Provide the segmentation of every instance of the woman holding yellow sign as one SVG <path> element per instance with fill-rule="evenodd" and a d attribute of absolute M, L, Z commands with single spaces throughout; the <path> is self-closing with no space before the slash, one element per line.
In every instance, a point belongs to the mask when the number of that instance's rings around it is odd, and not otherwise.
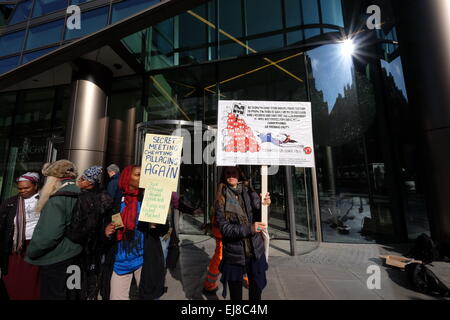
<path fill-rule="evenodd" d="M 103 297 L 113 300 L 129 300 L 129 294 L 131 282 L 134 277 L 139 288 L 139 295 L 141 299 L 157 299 L 163 295 L 165 275 L 164 259 L 160 241 L 160 237 L 166 234 L 168 230 L 168 225 L 151 224 L 138 220 L 143 197 L 143 190 L 139 186 L 141 167 L 137 166 L 127 166 L 120 175 L 119 186 L 123 193 L 120 215 L 113 218 L 114 223 L 110 223 L 105 230 L 105 235 L 112 240 L 111 249 L 106 259 L 105 265 L 111 267 L 105 274 L 103 293 Z"/>

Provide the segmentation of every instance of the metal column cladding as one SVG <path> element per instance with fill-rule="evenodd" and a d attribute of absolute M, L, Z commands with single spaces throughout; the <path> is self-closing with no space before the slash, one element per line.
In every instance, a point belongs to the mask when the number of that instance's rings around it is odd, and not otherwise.
<path fill-rule="evenodd" d="M 102 65 L 92 61 L 83 60 L 78 63 L 79 67 L 78 71 L 74 73 L 72 88 L 72 94 L 68 118 L 68 123 L 65 141 L 65 156 L 76 164 L 80 172 L 92 165 L 104 165 L 104 161 L 107 144 L 107 136 L 108 120 L 107 115 L 108 93 L 110 87 L 112 76 L 111 71 Z"/>

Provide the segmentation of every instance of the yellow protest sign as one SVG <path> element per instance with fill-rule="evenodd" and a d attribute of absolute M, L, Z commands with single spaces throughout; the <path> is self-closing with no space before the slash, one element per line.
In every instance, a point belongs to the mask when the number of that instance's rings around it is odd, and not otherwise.
<path fill-rule="evenodd" d="M 142 158 L 140 183 L 140 187 L 145 189 L 144 197 L 139 218 L 140 221 L 163 224 L 165 224 L 169 208 L 172 192 L 176 191 L 180 174 L 181 155 L 183 144 L 183 137 L 151 134 L 147 134 L 145 140 L 144 148 Z"/>

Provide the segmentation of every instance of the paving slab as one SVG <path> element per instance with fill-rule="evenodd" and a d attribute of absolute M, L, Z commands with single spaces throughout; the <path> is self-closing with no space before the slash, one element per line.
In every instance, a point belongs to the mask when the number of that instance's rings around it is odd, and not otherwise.
<path fill-rule="evenodd" d="M 382 299 L 409 300 L 436 300 L 442 298 L 422 294 L 416 291 L 411 287 L 402 271 L 384 265 L 378 255 L 395 254 L 400 254 L 407 251 L 409 245 L 397 246 L 384 246 L 373 244 L 358 244 L 324 243 L 320 244 L 312 243 L 298 242 L 297 247 L 301 248 L 303 253 L 296 256 L 290 256 L 290 243 L 286 240 L 272 240 L 269 261 L 269 269 L 267 273 L 267 286 L 264 290 L 262 296 L 264 300 L 326 300 L 334 299 L 351 300 L 378 300 Z M 222 283 L 218 282 L 219 289 L 215 295 L 205 295 L 202 291 L 202 286 L 210 259 L 214 253 L 215 245 L 215 240 L 208 236 L 202 235 L 181 235 L 180 259 L 177 268 L 167 273 L 166 278 L 166 285 L 169 291 L 160 299 L 165 300 L 184 300 L 188 299 L 203 300 L 223 300 L 222 293 Z M 368 276 L 366 268 L 371 265 L 380 266 L 381 290 L 369 290 L 366 284 Z M 248 289 L 243 289 L 244 300 L 248 298 Z"/>

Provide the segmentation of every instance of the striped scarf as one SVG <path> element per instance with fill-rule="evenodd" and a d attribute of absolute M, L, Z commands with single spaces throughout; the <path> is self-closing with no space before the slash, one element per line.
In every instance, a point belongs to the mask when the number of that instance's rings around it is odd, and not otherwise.
<path fill-rule="evenodd" d="M 250 224 L 250 222 L 247 215 L 245 203 L 243 199 L 243 186 L 240 182 L 235 189 L 229 186 L 225 187 L 225 206 L 224 211 L 225 219 L 229 222 L 236 220 L 242 225 Z M 251 243 L 250 238 L 242 238 L 245 255 L 248 258 L 253 257 L 252 247 Z"/>
<path fill-rule="evenodd" d="M 21 253 L 24 248 L 23 248 L 25 241 L 25 228 L 26 222 L 25 205 L 24 198 L 20 196 L 18 198 L 18 202 L 16 215 L 14 232 L 13 243 L 13 252 L 16 253 Z"/>

